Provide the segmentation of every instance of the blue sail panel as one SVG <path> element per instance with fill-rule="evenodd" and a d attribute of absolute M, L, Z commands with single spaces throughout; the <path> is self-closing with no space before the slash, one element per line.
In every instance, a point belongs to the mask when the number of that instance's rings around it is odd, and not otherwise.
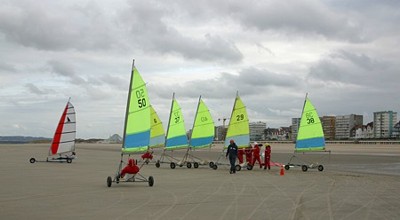
<path fill-rule="evenodd" d="M 197 138 L 191 139 L 190 145 L 195 148 L 201 147 L 205 147 L 209 146 L 212 142 L 214 137 L 212 135 L 211 137 L 207 137 Z"/>

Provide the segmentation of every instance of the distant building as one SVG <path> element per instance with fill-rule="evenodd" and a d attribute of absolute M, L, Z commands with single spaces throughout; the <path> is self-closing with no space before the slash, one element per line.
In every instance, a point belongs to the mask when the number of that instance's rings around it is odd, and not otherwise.
<path fill-rule="evenodd" d="M 358 140 L 363 139 L 373 139 L 374 137 L 373 126 L 373 122 L 371 122 L 366 125 L 359 126 L 355 126 L 352 130 L 352 134 L 353 133 L 355 134 L 350 136 L 354 136 L 354 138 Z"/>
<path fill-rule="evenodd" d="M 266 129 L 266 123 L 264 122 L 258 121 L 260 122 L 253 122 L 249 123 L 250 135 L 250 140 L 253 141 L 265 140 L 264 130 Z"/>
<path fill-rule="evenodd" d="M 335 139 L 348 139 L 353 136 L 351 136 L 351 130 L 356 126 L 363 125 L 363 117 L 362 115 L 350 114 L 351 115 L 337 116 L 336 115 L 335 124 Z M 355 135 L 355 134 L 356 133 L 352 134 Z"/>
<path fill-rule="evenodd" d="M 290 137 L 292 141 L 296 141 L 298 132 L 298 129 L 300 125 L 300 122 L 301 118 L 292 118 L 292 123 L 290 127 L 291 129 L 291 137 Z"/>
<path fill-rule="evenodd" d="M 379 112 L 374 112 L 374 122 L 373 120 L 374 126 L 374 137 L 377 138 L 393 138 L 394 127 L 395 127 L 397 120 L 397 113 L 392 111 L 381 111 Z"/>
<path fill-rule="evenodd" d="M 400 137 L 400 121 L 397 123 L 396 123 L 393 129 L 393 133 L 392 136 L 397 139 L 399 139 Z"/>
<path fill-rule="evenodd" d="M 335 125 L 336 117 L 334 116 L 324 116 L 320 118 L 322 125 L 325 139 L 327 140 L 331 140 L 335 139 Z"/>
<path fill-rule="evenodd" d="M 215 127 L 215 137 L 214 139 L 218 141 L 224 141 L 226 136 L 227 130 L 228 129 L 224 126 L 219 126 Z"/>

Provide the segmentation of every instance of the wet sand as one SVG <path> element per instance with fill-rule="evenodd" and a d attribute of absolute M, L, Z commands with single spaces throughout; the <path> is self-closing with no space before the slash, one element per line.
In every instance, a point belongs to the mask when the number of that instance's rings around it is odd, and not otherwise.
<path fill-rule="evenodd" d="M 297 155 L 301 159 L 322 162 L 325 169 L 321 173 L 316 169 L 311 169 L 306 172 L 297 167 L 287 170 L 282 177 L 278 166 L 268 171 L 255 167 L 252 171 L 244 170 L 230 175 L 227 166 L 221 165 L 216 171 L 201 165 L 198 169 L 182 167 L 170 169 L 168 164 L 163 163 L 159 169 L 152 164 L 144 166 L 141 171 L 144 176 L 152 175 L 155 180 L 154 186 L 150 187 L 145 183 L 127 183 L 113 184 L 109 189 L 106 185 L 106 177 L 114 174 L 120 159 L 120 145 L 94 144 L 77 144 L 77 159 L 70 163 L 29 163 L 29 158 L 33 157 L 44 160 L 48 150 L 48 144 L 27 144 L 25 145 L 0 145 L 0 219 L 184 219 L 400 219 L 400 145 L 328 145 L 326 149 L 331 150 L 331 154 Z M 272 160 L 276 162 L 287 163 L 293 152 L 293 144 L 272 144 Z M 195 151 L 195 155 L 208 160 L 216 160 L 222 150 L 220 145 L 212 148 Z M 184 151 L 178 151 L 174 153 L 178 157 Z M 155 159 L 159 158 L 160 152 L 156 151 Z"/>

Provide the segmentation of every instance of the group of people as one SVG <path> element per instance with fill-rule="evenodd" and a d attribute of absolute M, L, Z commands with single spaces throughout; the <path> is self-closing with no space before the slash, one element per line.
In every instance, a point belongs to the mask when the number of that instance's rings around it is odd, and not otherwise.
<path fill-rule="evenodd" d="M 230 165 L 231 165 L 230 169 L 230 173 L 236 173 L 236 160 L 238 159 L 240 164 L 244 163 L 243 156 L 245 153 L 246 157 L 246 161 L 248 165 L 254 166 L 257 161 L 261 169 L 264 165 L 264 169 L 270 169 L 271 150 L 271 146 L 268 144 L 265 145 L 265 152 L 264 163 L 261 162 L 260 152 L 263 145 L 256 142 L 255 141 L 252 147 L 251 143 L 247 148 L 243 149 L 243 148 L 239 149 L 234 141 L 235 140 L 230 140 L 230 144 L 227 149 L 226 156 L 227 157 L 229 156 Z M 123 178 L 127 174 L 135 174 L 139 172 L 139 168 L 134 160 L 130 158 L 126 167 L 123 168 L 118 178 Z M 148 151 L 142 155 L 142 160 L 151 160 L 153 157 L 152 152 Z"/>
<path fill-rule="evenodd" d="M 271 157 L 271 146 L 268 144 L 265 145 L 264 159 L 264 163 L 261 162 L 261 157 L 260 152 L 263 145 L 256 142 L 255 141 L 252 147 L 251 143 L 247 148 L 243 148 L 239 149 L 234 141 L 235 140 L 230 140 L 230 145 L 229 145 L 227 150 L 226 157 L 230 156 L 229 157 L 230 164 L 231 166 L 230 171 L 231 175 L 232 173 L 236 173 L 236 160 L 238 159 L 240 164 L 244 163 L 243 156 L 246 155 L 246 160 L 247 164 L 253 167 L 257 161 L 261 169 L 264 165 L 264 170 L 269 169 L 270 171 Z"/>

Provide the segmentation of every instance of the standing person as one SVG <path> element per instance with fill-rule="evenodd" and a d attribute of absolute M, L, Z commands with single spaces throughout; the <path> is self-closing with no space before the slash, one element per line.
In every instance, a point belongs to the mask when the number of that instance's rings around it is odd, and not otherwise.
<path fill-rule="evenodd" d="M 251 144 L 249 144 L 249 145 L 245 150 L 246 159 L 247 165 L 252 165 L 252 160 L 253 162 L 252 158 L 252 154 L 253 150 Z"/>
<path fill-rule="evenodd" d="M 245 161 L 243 160 L 244 158 L 243 157 L 245 152 L 243 148 L 239 149 L 238 150 L 238 156 L 239 164 L 241 164 Z"/>
<path fill-rule="evenodd" d="M 237 158 L 238 150 L 238 148 L 236 144 L 232 138 L 230 141 L 230 144 L 227 149 L 226 158 L 229 154 L 229 159 L 231 167 L 230 168 L 230 174 L 235 173 L 236 173 L 235 163 Z"/>
<path fill-rule="evenodd" d="M 262 144 L 259 144 L 256 142 L 254 142 L 253 157 L 253 161 L 252 166 L 254 167 L 256 160 L 259 164 L 260 168 L 262 168 L 262 164 L 260 158 L 260 145 L 262 146 Z"/>
<path fill-rule="evenodd" d="M 268 144 L 266 144 L 265 153 L 265 164 L 264 169 L 265 171 L 268 167 L 268 170 L 270 170 L 270 166 L 271 152 L 271 146 Z"/>

